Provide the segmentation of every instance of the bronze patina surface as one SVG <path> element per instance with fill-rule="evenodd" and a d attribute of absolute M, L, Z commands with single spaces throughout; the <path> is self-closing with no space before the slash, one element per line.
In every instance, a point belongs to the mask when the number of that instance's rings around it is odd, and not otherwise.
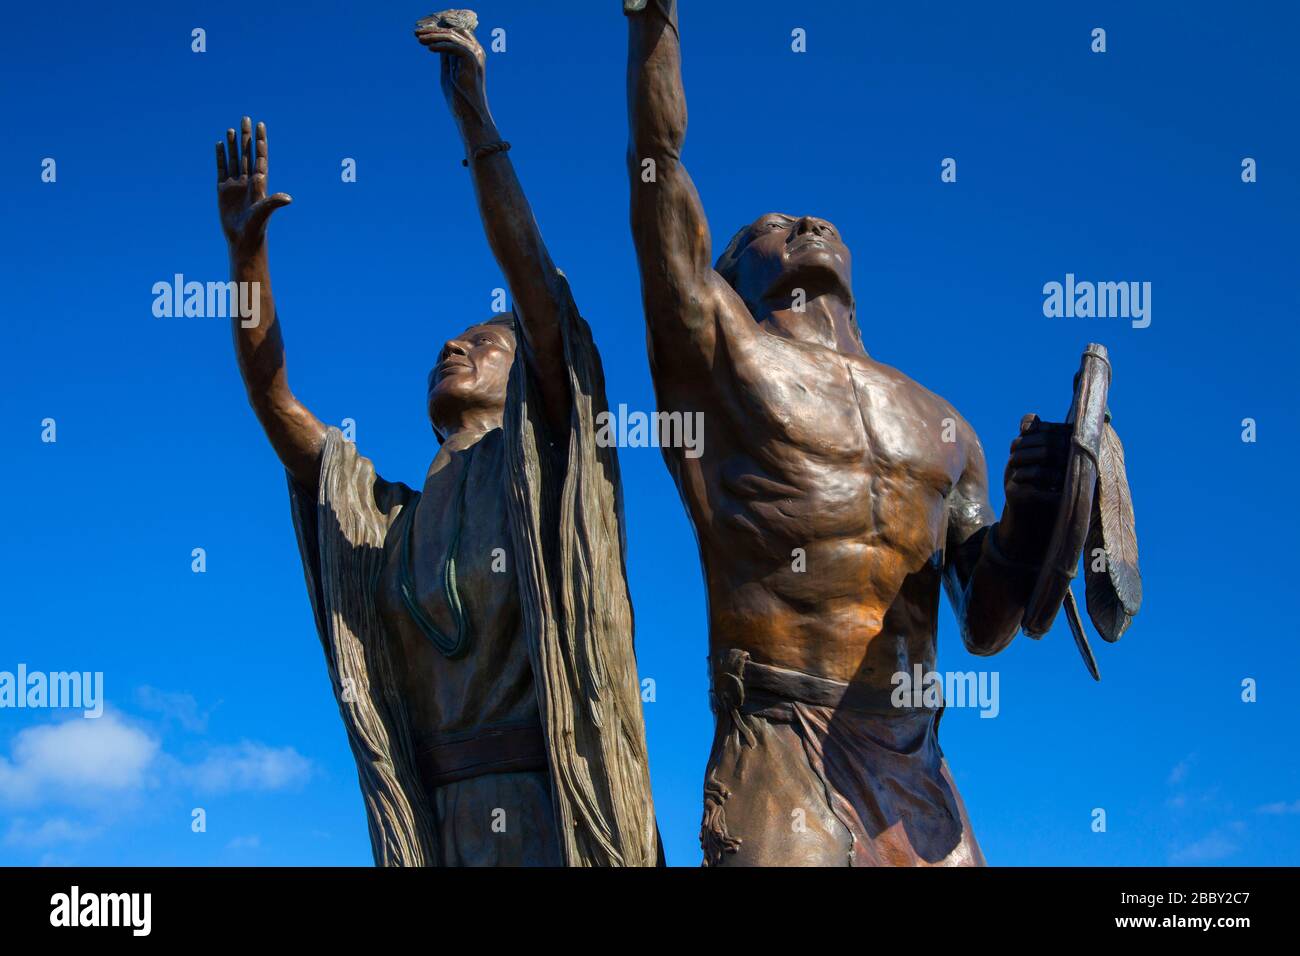
<path fill-rule="evenodd" d="M 1043 564 L 1060 507 L 1073 426 L 1027 419 L 1011 443 L 1003 478 L 1007 504 L 999 517 L 990 506 L 985 453 L 973 429 L 946 400 L 867 353 L 859 325 L 848 245 L 833 223 L 816 215 L 766 213 L 739 231 L 714 263 L 705 209 L 682 161 L 686 117 L 676 0 L 627 0 L 631 226 L 639 264 L 650 361 L 660 410 L 704 414 L 704 455 L 695 458 L 669 447 L 663 452 L 697 536 L 708 601 L 710 665 L 716 732 L 707 772 L 701 840 L 707 865 L 977 865 L 985 862 L 937 742 L 940 708 L 894 706 L 895 675 L 935 669 L 940 590 L 947 589 L 970 652 L 992 656 L 1012 642 Z"/>
<path fill-rule="evenodd" d="M 623 514 L 616 453 L 596 444 L 594 419 L 606 406 L 599 356 L 562 274 L 552 263 L 486 100 L 484 52 L 473 34 L 476 18 L 470 11 L 447 11 L 419 21 L 415 38 L 439 57 L 444 97 L 459 130 L 487 238 L 512 292 L 514 313 L 487 317 L 446 341 L 429 376 L 426 410 L 440 445 L 419 488 L 383 479 L 338 429 L 328 428 L 291 392 L 267 256 L 266 223 L 291 197 L 267 192 L 267 130 L 247 118 L 217 146 L 218 198 L 234 281 L 255 284 L 262 322 L 233 321 L 236 354 L 250 402 L 289 477 L 294 517 L 318 630 L 358 769 L 376 863 L 383 865 L 654 865 L 661 859 L 651 802 L 623 552 Z"/>

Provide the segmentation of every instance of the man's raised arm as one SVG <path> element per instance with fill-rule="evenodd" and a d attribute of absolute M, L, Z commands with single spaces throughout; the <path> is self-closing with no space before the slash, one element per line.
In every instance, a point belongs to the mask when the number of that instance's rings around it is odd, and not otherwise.
<path fill-rule="evenodd" d="M 641 273 L 643 298 L 653 356 L 672 355 L 676 363 L 694 353 L 711 361 L 715 332 L 715 318 L 722 301 L 734 296 L 711 266 L 711 235 L 698 193 L 680 158 L 687 125 L 675 0 L 625 0 L 624 7 L 629 19 L 628 98 L 630 140 L 627 159 L 631 184 L 631 225 Z M 664 373 L 664 366 L 657 362 L 657 374 Z"/>
<path fill-rule="evenodd" d="M 483 224 L 490 246 L 510 288 L 525 341 L 520 344 L 535 372 L 549 425 L 558 434 L 568 430 L 570 398 L 558 313 L 569 293 L 551 258 L 508 155 L 509 146 L 501 138 L 488 106 L 485 89 L 485 53 L 472 32 L 476 22 L 470 11 L 449 11 L 423 19 L 416 29 L 417 40 L 441 57 L 441 86 L 463 140 Z"/>

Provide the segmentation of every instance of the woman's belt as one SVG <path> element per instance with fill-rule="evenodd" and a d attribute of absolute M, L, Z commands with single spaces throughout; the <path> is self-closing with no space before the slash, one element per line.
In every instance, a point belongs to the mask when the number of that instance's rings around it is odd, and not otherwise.
<path fill-rule="evenodd" d="M 443 735 L 417 751 L 416 763 L 423 782 L 430 789 L 458 781 L 489 774 L 548 770 L 548 760 L 545 738 L 539 723 L 529 723 L 479 728 L 462 733 Z"/>

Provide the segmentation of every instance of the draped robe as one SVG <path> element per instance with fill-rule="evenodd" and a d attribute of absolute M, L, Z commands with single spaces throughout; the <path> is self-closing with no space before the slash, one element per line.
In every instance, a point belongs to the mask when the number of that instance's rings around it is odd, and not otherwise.
<path fill-rule="evenodd" d="M 567 866 L 653 866 L 662 861 L 651 796 L 633 638 L 633 618 L 626 578 L 624 511 L 616 450 L 596 443 L 596 417 L 607 410 L 603 371 L 588 325 L 579 314 L 561 274 L 564 299 L 559 318 L 572 403 L 568 430 L 563 469 L 553 468 L 539 396 L 529 363 L 518 353 L 510 374 L 504 421 L 507 501 L 514 567 L 547 758 L 553 811 L 561 858 Z M 410 497 L 376 476 L 373 464 L 333 427 L 325 438 L 318 495 L 311 497 L 289 480 L 291 506 L 309 594 L 328 670 L 357 767 L 376 865 L 416 866 L 440 863 L 437 811 L 415 768 L 411 730 L 397 679 L 393 647 L 376 610 L 376 587 L 387 535 Z"/>

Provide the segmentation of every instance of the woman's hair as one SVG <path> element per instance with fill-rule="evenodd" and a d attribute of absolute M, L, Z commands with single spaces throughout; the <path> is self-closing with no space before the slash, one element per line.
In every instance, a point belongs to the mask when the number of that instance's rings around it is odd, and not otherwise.
<path fill-rule="evenodd" d="M 485 322 L 479 323 L 477 325 L 495 325 L 509 328 L 513 332 L 515 331 L 516 321 L 513 311 L 509 313 L 502 313 L 494 314 L 492 318 Z"/>

